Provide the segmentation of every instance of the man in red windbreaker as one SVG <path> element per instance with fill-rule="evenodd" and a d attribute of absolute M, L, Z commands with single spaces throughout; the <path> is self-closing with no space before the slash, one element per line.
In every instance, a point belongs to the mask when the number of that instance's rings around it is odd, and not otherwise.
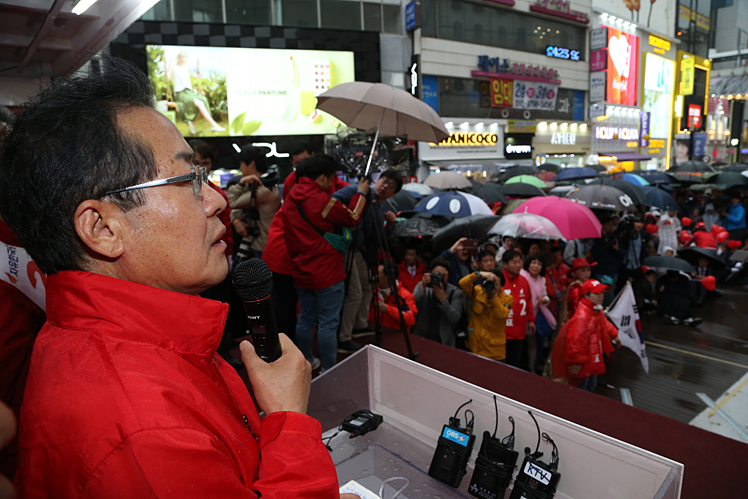
<path fill-rule="evenodd" d="M 328 155 L 314 155 L 301 162 L 297 171 L 298 181 L 285 198 L 284 212 L 285 239 L 289 254 L 294 264 L 293 277 L 299 298 L 300 310 L 296 330 L 296 341 L 309 363 L 315 362 L 312 351 L 313 328 L 318 326 L 317 335 L 322 371 L 332 368 L 337 363 L 337 333 L 345 292 L 345 271 L 341 249 L 333 247 L 332 243 L 337 227 L 354 227 L 358 224 L 365 206 L 370 183 L 367 179 L 358 184 L 358 190 L 351 199 L 348 207 L 327 194 L 340 165 Z"/>
<path fill-rule="evenodd" d="M 526 334 L 535 334 L 535 319 L 531 292 L 528 281 L 520 273 L 523 267 L 522 256 L 511 248 L 502 255 L 502 260 L 504 264 L 504 274 L 506 281 L 504 292 L 512 295 L 514 300 L 510 313 L 507 318 L 505 331 L 506 335 L 506 363 L 518 368 L 526 364 Z"/>
<path fill-rule="evenodd" d="M 310 364 L 288 338 L 281 333 L 282 357 L 270 364 L 259 358 L 248 340 L 240 345 L 256 405 L 241 378 L 216 352 L 229 306 L 197 295 L 227 275 L 226 243 L 220 240 L 226 228 L 217 216 L 226 206 L 224 199 L 208 185 L 205 170 L 193 164 L 193 152 L 169 118 L 153 108 L 153 93 L 146 75 L 125 60 L 102 56 L 89 69 L 57 81 L 27 104 L 6 138 L 0 162 L 0 213 L 46 277 L 47 320 L 34 344 L 19 427 L 19 465 L 15 480 L 20 498 L 116 497 L 121 498 L 170 497 L 191 498 L 222 497 L 264 499 L 338 497 L 339 485 L 332 460 L 321 439 L 320 423 L 306 414 L 311 378 Z"/>
<path fill-rule="evenodd" d="M 403 261 L 398 265 L 398 279 L 403 287 L 412 293 L 417 285 L 422 281 L 424 275 L 427 271 L 426 266 L 419 258 L 418 247 L 414 245 L 410 245 L 406 248 Z"/>
<path fill-rule="evenodd" d="M 378 290 L 376 302 L 381 319 L 382 325 L 397 329 L 401 328 L 400 311 L 406 326 L 409 328 L 415 325 L 417 310 L 415 298 L 412 293 L 396 280 L 394 286 L 391 284 L 389 275 L 394 276 L 396 275 L 397 268 L 393 262 L 386 261 L 378 266 Z M 369 321 L 374 321 L 374 309 L 370 307 Z M 393 294 L 393 286 L 396 290 L 400 300 Z"/>

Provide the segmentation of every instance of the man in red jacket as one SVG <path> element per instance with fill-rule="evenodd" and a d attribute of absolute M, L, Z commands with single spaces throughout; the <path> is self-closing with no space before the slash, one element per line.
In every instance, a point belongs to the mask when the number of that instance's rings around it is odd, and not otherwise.
<path fill-rule="evenodd" d="M 409 245 L 406 249 L 403 261 L 398 265 L 398 279 L 403 287 L 413 294 L 416 285 L 422 281 L 423 277 L 427 270 L 425 264 L 420 261 L 417 246 L 413 245 Z"/>
<path fill-rule="evenodd" d="M 502 255 L 504 266 L 503 271 L 506 283 L 503 289 L 505 293 L 511 294 L 514 300 L 511 310 L 506 322 L 506 363 L 519 368 L 528 365 L 525 339 L 527 334 L 535 334 L 535 319 L 531 292 L 528 281 L 520 273 L 523 267 L 522 256 L 512 248 Z"/>
<path fill-rule="evenodd" d="M 400 311 L 402 311 L 403 320 L 408 328 L 415 325 L 417 310 L 415 299 L 412 293 L 396 280 L 393 287 L 388 274 L 394 276 L 396 269 L 395 264 L 390 261 L 385 261 L 384 264 L 380 264 L 378 268 L 378 291 L 376 301 L 376 305 L 380 314 L 382 325 L 397 329 L 401 329 Z M 370 309 L 369 321 L 374 321 L 374 308 Z M 393 288 L 397 290 L 397 294 L 401 299 L 397 299 L 393 292 Z"/>
<path fill-rule="evenodd" d="M 36 338 L 21 414 L 19 467 L 15 479 L 20 497 L 122 497 L 240 498 L 339 497 L 336 471 L 321 438 L 320 423 L 305 414 L 310 387 L 310 365 L 285 335 L 281 335 L 282 357 L 270 364 L 259 359 L 249 341 L 241 343 L 242 355 L 261 417 L 242 380 L 216 352 L 228 306 L 196 295 L 225 279 L 228 268 L 222 236 L 226 229 L 217 215 L 227 207 L 222 197 L 206 184 L 206 171 L 193 164 L 193 152 L 170 120 L 153 108 L 153 93 L 146 75 L 129 62 L 104 56 L 70 79 L 61 79 L 27 104 L 7 137 L 0 162 L 0 213 L 42 271 L 47 274 L 47 321 Z"/>
<path fill-rule="evenodd" d="M 331 242 L 338 227 L 354 227 L 358 224 L 365 206 L 370 184 L 368 180 L 362 181 L 347 207 L 327 194 L 340 166 L 334 159 L 326 155 L 315 155 L 304 160 L 299 166 L 297 172 L 301 176 L 286 197 L 284 207 L 285 239 L 289 254 L 294 264 L 293 277 L 299 298 L 300 310 L 296 330 L 296 341 L 308 361 L 313 362 L 312 343 L 314 326 L 318 326 L 317 337 L 322 370 L 332 368 L 337 362 L 337 333 L 345 292 L 345 271 L 341 249 L 336 249 Z"/>

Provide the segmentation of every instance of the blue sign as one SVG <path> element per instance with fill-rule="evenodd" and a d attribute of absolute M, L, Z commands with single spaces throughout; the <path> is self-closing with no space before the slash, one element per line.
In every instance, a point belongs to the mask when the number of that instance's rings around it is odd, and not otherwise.
<path fill-rule="evenodd" d="M 698 132 L 693 134 L 693 151 L 692 155 L 693 159 L 700 158 L 705 155 L 705 149 L 707 141 L 707 132 Z"/>
<path fill-rule="evenodd" d="M 584 121 L 584 112 L 585 108 L 584 101 L 584 91 L 575 90 L 573 98 L 573 121 Z"/>
<path fill-rule="evenodd" d="M 478 62 L 477 66 L 481 69 L 486 72 L 509 72 L 510 70 L 509 61 L 506 59 L 502 59 L 498 57 L 489 58 L 489 55 L 478 55 Z"/>
<path fill-rule="evenodd" d="M 424 76 L 422 78 L 422 101 L 432 107 L 438 114 L 438 78 L 435 76 Z"/>
<path fill-rule="evenodd" d="M 460 445 L 467 447 L 469 440 L 469 436 L 463 433 L 453 429 L 445 426 L 443 430 L 442 437 L 446 439 L 454 442 Z"/>
<path fill-rule="evenodd" d="M 416 29 L 416 4 L 415 0 L 408 3 L 405 8 L 406 32 L 409 32 Z"/>
<path fill-rule="evenodd" d="M 575 61 L 580 61 L 580 51 L 566 48 L 552 46 L 548 46 L 546 50 L 546 55 L 549 57 L 564 59 Z"/>

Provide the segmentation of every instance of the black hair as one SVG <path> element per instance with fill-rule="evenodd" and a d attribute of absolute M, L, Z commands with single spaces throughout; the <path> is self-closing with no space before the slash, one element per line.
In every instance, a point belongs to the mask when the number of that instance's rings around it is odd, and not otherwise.
<path fill-rule="evenodd" d="M 337 171 L 341 170 L 341 166 L 335 159 L 328 155 L 324 154 L 316 154 L 307 158 L 306 158 L 297 165 L 296 173 L 297 178 L 306 177 L 315 180 L 321 175 L 328 177 L 335 175 Z"/>
<path fill-rule="evenodd" d="M 506 283 L 506 279 L 502 271 L 498 269 L 494 269 L 490 271 L 490 272 L 494 274 L 500 281 L 502 288 L 504 287 Z"/>
<path fill-rule="evenodd" d="M 502 262 L 505 264 L 517 257 L 521 257 L 520 253 L 513 249 L 508 249 L 502 256 Z"/>
<path fill-rule="evenodd" d="M 524 260 L 523 269 L 529 271 L 530 264 L 534 261 L 539 261 L 542 267 L 539 275 L 545 276 L 546 272 L 546 265 L 545 260 L 542 255 L 538 254 L 539 255 L 527 255 Z"/>
<path fill-rule="evenodd" d="M 0 105 L 0 122 L 2 122 L 6 124 L 7 125 L 11 124 L 14 120 L 15 119 L 15 115 L 6 107 L 2 105 Z"/>
<path fill-rule="evenodd" d="M 397 279 L 398 273 L 399 273 L 397 265 L 393 261 L 389 260 L 384 260 L 379 263 L 384 267 L 384 273 L 390 285 L 394 287 L 396 283 L 390 279 Z"/>
<path fill-rule="evenodd" d="M 380 178 L 387 178 L 393 180 L 395 184 L 395 192 L 397 193 L 402 189 L 403 183 L 402 177 L 400 173 L 394 170 L 389 169 L 382 172 Z"/>
<path fill-rule="evenodd" d="M 409 250 L 415 250 L 419 255 L 421 252 L 421 247 L 419 243 L 414 239 L 412 239 L 407 242 L 405 249 L 406 251 Z"/>
<path fill-rule="evenodd" d="M 269 166 L 265 151 L 261 148 L 255 147 L 251 145 L 244 145 L 241 149 L 237 156 L 238 161 L 249 165 L 254 162 L 256 170 L 261 174 L 267 173 Z"/>
<path fill-rule="evenodd" d="M 152 148 L 138 137 L 123 130 L 118 124 L 118 114 L 134 108 L 153 109 L 153 91 L 146 75 L 130 62 L 108 56 L 98 56 L 83 69 L 70 77 L 59 79 L 23 106 L 21 115 L 15 118 L 0 150 L 0 212 L 44 274 L 52 274 L 65 270 L 84 270 L 86 249 L 75 230 L 74 213 L 84 200 L 103 198 L 105 192 L 152 180 L 157 176 L 158 170 Z M 108 195 L 107 199 L 126 211 L 143 205 L 146 199 L 142 189 Z"/>
<path fill-rule="evenodd" d="M 490 255 L 491 256 L 495 258 L 495 253 L 489 250 L 484 249 L 479 252 L 477 256 L 478 261 L 480 261 L 485 257 Z"/>
<path fill-rule="evenodd" d="M 215 158 L 215 154 L 213 148 L 205 141 L 200 139 L 196 139 L 188 142 L 192 148 L 194 153 L 198 154 L 203 158 L 209 159 L 213 162 Z"/>
<path fill-rule="evenodd" d="M 312 150 L 307 143 L 303 142 L 295 142 L 291 147 L 289 151 L 289 156 L 293 157 L 294 156 L 307 152 L 308 154 L 312 155 Z"/>
<path fill-rule="evenodd" d="M 451 266 L 449 262 L 445 259 L 439 257 L 432 259 L 429 265 L 429 271 L 432 271 L 436 266 L 440 266 L 445 268 L 448 272 L 451 271 Z"/>
<path fill-rule="evenodd" d="M 645 276 L 652 275 L 652 274 L 656 275 L 656 271 L 652 270 L 653 269 L 648 269 L 644 274 Z"/>

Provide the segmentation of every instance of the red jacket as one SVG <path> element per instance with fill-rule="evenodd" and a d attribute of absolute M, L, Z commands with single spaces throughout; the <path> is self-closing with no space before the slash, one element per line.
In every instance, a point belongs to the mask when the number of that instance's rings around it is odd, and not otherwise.
<path fill-rule="evenodd" d="M 594 305 L 587 298 L 582 298 L 574 315 L 562 328 L 554 345 L 552 355 L 553 378 L 564 379 L 576 385 L 590 375 L 605 373 L 605 367 L 602 353 L 610 353 L 613 349 L 611 340 L 618 336 L 618 330 L 605 316 L 603 310 L 594 310 Z M 581 371 L 573 378 L 568 372 L 568 366 L 576 364 L 581 365 Z"/>
<path fill-rule="evenodd" d="M 338 482 L 332 460 L 321 440 L 320 423 L 309 416 L 290 412 L 273 413 L 261 420 L 243 381 L 229 364 L 216 354 L 228 310 L 227 304 L 86 272 L 66 271 L 48 277 L 48 320 L 38 336 L 33 353 L 20 424 L 21 459 L 15 482 L 21 497 L 91 498 L 100 497 L 137 498 L 173 497 L 188 498 L 241 498 L 338 497 Z"/>
<path fill-rule="evenodd" d="M 690 244 L 695 242 L 696 246 L 700 248 L 717 250 L 718 245 L 714 234 L 708 231 L 702 230 L 697 230 L 690 239 L 686 242 L 684 246 L 689 246 Z"/>
<path fill-rule="evenodd" d="M 401 298 L 403 306 L 403 316 L 406 326 L 411 327 L 415 325 L 417 310 L 415 299 L 412 293 L 406 289 L 398 281 L 398 293 Z M 384 301 L 388 306 L 386 311 L 381 315 L 382 325 L 400 330 L 400 314 L 397 305 L 397 300 L 391 292 Z M 374 310 L 370 306 L 369 321 L 374 321 Z M 377 295 L 377 302 L 382 302 L 382 294 L 380 291 Z"/>
<path fill-rule="evenodd" d="M 283 190 L 283 194 L 284 200 L 290 192 L 293 187 L 297 182 L 296 172 L 294 171 L 288 175 L 284 181 Z M 336 175 L 335 175 L 331 186 L 327 193 L 331 195 L 338 190 L 339 190 L 348 185 L 348 182 L 343 181 Z"/>
<path fill-rule="evenodd" d="M 416 285 L 422 281 L 423 276 L 427 271 L 425 264 L 419 261 L 416 264 L 416 269 L 415 276 L 412 277 L 404 261 L 398 265 L 398 280 L 402 286 L 410 292 L 413 293 Z"/>
<path fill-rule="evenodd" d="M 313 225 L 322 231 L 333 232 L 337 226 L 353 227 L 357 225 L 366 203 L 366 197 L 358 191 L 351 199 L 349 208 L 325 193 L 315 181 L 305 177 L 300 180 L 285 198 L 284 211 L 285 239 L 289 254 L 294 264 L 293 276 L 295 285 L 302 288 L 314 290 L 326 288 L 345 279 L 345 271 L 342 253 L 338 251 L 308 222 L 301 217 L 298 207 L 302 203 L 304 212 Z"/>
<path fill-rule="evenodd" d="M 225 199 L 227 208 L 217 215 L 226 227 L 226 231 L 220 239 L 225 242 L 227 246 L 225 252 L 226 256 L 228 257 L 232 255 L 234 243 L 233 240 L 233 234 L 231 220 L 230 218 L 231 210 L 228 205 L 228 199 L 226 194 L 221 187 L 211 182 L 207 183 Z"/>
<path fill-rule="evenodd" d="M 529 284 L 525 278 L 518 274 L 511 280 L 505 269 L 503 272 L 506 280 L 506 284 L 503 288 L 503 292 L 509 292 L 512 296 L 514 301 L 510 312 L 507 318 L 505 331 L 507 340 L 520 340 L 526 337 L 527 322 L 535 322 L 535 318 L 532 300 L 532 295 Z"/>
<path fill-rule="evenodd" d="M 576 280 L 570 284 L 568 288 L 567 307 L 567 315 L 566 319 L 570 319 L 574 314 L 579 304 L 583 297 L 582 292 L 582 282 L 577 280 Z"/>

